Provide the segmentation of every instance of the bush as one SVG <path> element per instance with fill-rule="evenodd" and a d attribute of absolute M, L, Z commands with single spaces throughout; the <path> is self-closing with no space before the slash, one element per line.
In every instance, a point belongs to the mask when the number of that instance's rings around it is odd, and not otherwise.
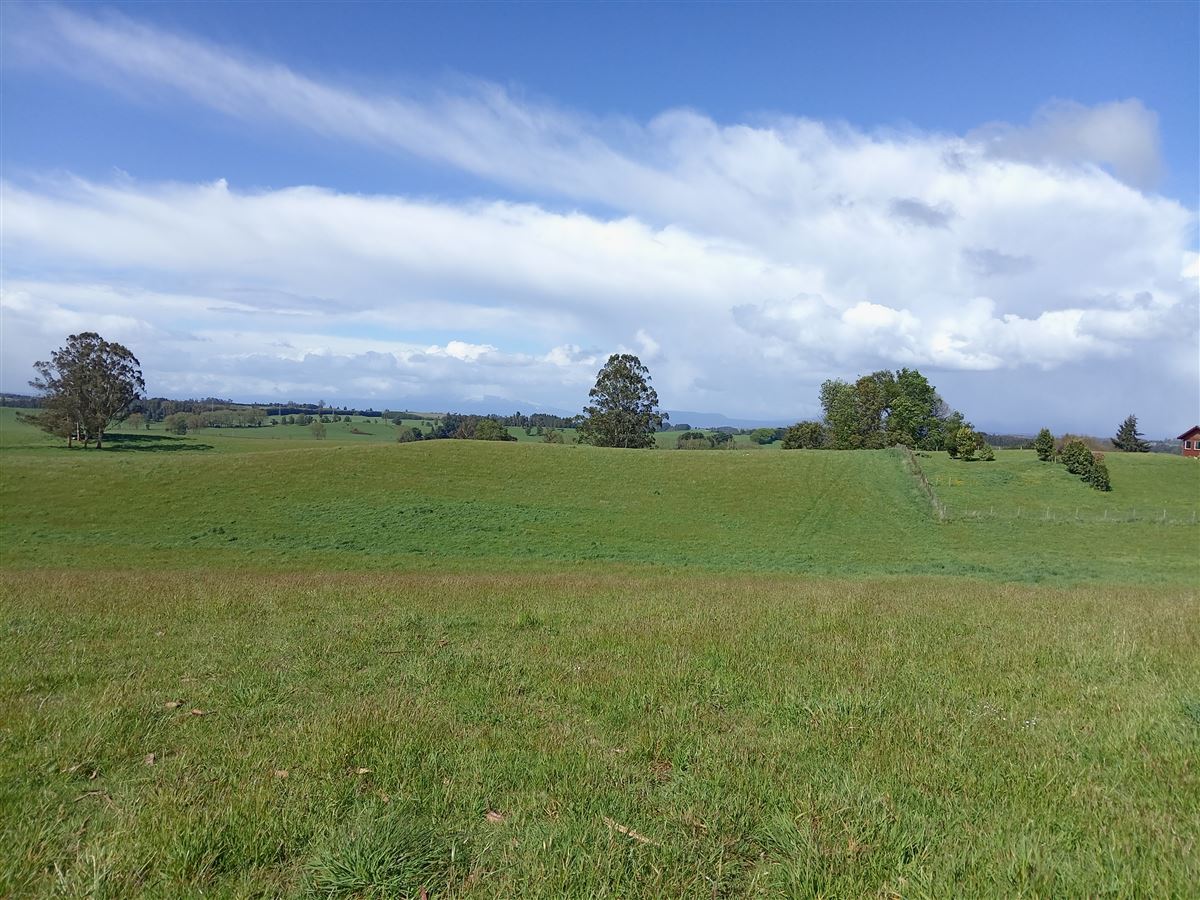
<path fill-rule="evenodd" d="M 326 436 L 327 430 L 325 424 L 318 421 L 314 421 L 309 424 L 311 434 L 314 439 L 323 440 Z"/>
<path fill-rule="evenodd" d="M 970 461 L 974 459 L 976 451 L 982 442 L 979 435 L 972 429 L 966 426 L 959 428 L 955 437 L 954 446 L 956 451 L 955 456 L 964 461 Z"/>
<path fill-rule="evenodd" d="M 760 428 L 753 430 L 750 434 L 750 438 L 752 442 L 761 445 L 767 445 L 773 442 L 779 438 L 779 433 L 777 429 L 771 428 Z"/>
<path fill-rule="evenodd" d="M 397 434 L 397 441 L 401 443 L 420 441 L 424 439 L 424 433 L 419 429 L 412 426 L 408 426 L 399 428 Z"/>
<path fill-rule="evenodd" d="M 164 428 L 167 432 L 180 435 L 185 435 L 189 427 L 188 421 L 189 417 L 187 413 L 173 413 L 164 419 Z"/>
<path fill-rule="evenodd" d="M 1059 455 L 1059 459 L 1071 474 L 1086 476 L 1094 464 L 1094 458 L 1092 452 L 1081 440 L 1073 439 L 1065 443 Z"/>
<path fill-rule="evenodd" d="M 514 441 L 517 439 L 508 433 L 507 428 L 498 421 L 491 418 L 480 418 L 476 424 L 474 431 L 473 438 L 477 440 L 502 441 Z"/>
<path fill-rule="evenodd" d="M 994 448 L 989 443 L 984 442 L 978 453 L 978 458 L 983 461 L 995 461 L 995 455 Z"/>
<path fill-rule="evenodd" d="M 1091 470 L 1084 479 L 1094 488 L 1101 491 L 1108 492 L 1112 490 L 1109 473 L 1105 462 L 1101 459 L 1096 459 L 1093 464 Z"/>
<path fill-rule="evenodd" d="M 823 425 L 819 422 L 809 420 L 797 423 L 786 429 L 783 436 L 782 449 L 819 449 L 825 446 L 826 440 L 826 433 Z"/>
<path fill-rule="evenodd" d="M 712 449 L 714 445 L 713 439 L 701 432 L 697 431 L 688 431 L 680 434 L 676 442 L 676 449 L 685 450 L 708 449 Z"/>
<path fill-rule="evenodd" d="M 552 428 L 544 430 L 539 425 L 538 430 L 542 435 L 543 439 L 543 443 L 552 444 L 564 444 L 564 439 L 562 433 Z"/>

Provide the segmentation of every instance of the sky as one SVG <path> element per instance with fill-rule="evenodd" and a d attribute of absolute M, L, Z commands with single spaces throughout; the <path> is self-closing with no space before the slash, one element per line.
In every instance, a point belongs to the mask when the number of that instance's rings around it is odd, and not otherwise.
<path fill-rule="evenodd" d="M 578 411 L 608 353 L 634 352 L 648 365 L 663 408 L 782 423 L 816 415 L 819 383 L 902 366 L 919 368 L 978 428 L 1108 434 L 1132 411 L 1149 437 L 1171 437 L 1200 420 L 1200 3 L 508 4 L 140 3 L 0 5 L 0 391 L 23 392 L 33 366 L 74 332 L 93 329 L 139 356 L 151 395 L 469 411 Z"/>

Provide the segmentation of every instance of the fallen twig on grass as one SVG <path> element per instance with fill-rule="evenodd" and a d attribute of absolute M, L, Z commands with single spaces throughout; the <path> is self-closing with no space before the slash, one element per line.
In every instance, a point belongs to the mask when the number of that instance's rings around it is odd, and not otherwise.
<path fill-rule="evenodd" d="M 643 844 L 658 845 L 658 842 L 646 836 L 641 834 L 633 829 L 621 824 L 604 815 L 602 819 L 606 826 L 635 840 Z"/>

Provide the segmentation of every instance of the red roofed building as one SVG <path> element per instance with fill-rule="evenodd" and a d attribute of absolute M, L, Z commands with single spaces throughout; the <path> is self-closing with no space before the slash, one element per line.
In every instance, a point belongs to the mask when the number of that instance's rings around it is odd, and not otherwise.
<path fill-rule="evenodd" d="M 1182 455 L 1186 457 L 1191 457 L 1200 458 L 1200 424 L 1179 435 L 1177 439 L 1183 441 Z"/>

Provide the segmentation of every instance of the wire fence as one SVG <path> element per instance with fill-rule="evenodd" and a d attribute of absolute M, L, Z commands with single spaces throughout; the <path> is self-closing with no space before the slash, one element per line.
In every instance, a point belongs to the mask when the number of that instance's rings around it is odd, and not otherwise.
<path fill-rule="evenodd" d="M 907 471 L 912 475 L 922 494 L 927 498 L 935 518 L 939 521 L 1027 521 L 1069 524 L 1113 524 L 1144 523 L 1168 526 L 1195 526 L 1200 524 L 1200 509 L 1177 507 L 1089 507 L 1062 508 L 1049 506 L 996 505 L 980 506 L 948 506 L 939 496 L 936 490 L 937 481 L 931 482 L 921 467 L 913 450 L 898 444 L 894 449 L 901 454 Z M 960 486 L 964 480 L 951 476 L 939 476 L 938 481 L 945 478 L 947 486 Z"/>
<path fill-rule="evenodd" d="M 943 521 L 982 520 L 1019 520 L 1041 522 L 1096 524 L 1113 524 L 1144 523 L 1168 526 L 1194 526 L 1200 524 L 1200 513 L 1195 509 L 1189 510 L 1162 508 L 1106 508 L 1099 510 L 1092 508 L 1058 508 L 1045 506 L 1031 507 L 1027 506 L 1005 507 L 1001 506 L 973 507 L 943 506 Z"/>
<path fill-rule="evenodd" d="M 905 463 L 906 470 L 913 476 L 918 486 L 930 503 L 934 514 L 938 521 L 946 521 L 948 514 L 946 508 L 937 495 L 932 485 L 919 464 L 915 455 L 911 448 L 898 444 L 894 449 L 900 453 Z"/>

